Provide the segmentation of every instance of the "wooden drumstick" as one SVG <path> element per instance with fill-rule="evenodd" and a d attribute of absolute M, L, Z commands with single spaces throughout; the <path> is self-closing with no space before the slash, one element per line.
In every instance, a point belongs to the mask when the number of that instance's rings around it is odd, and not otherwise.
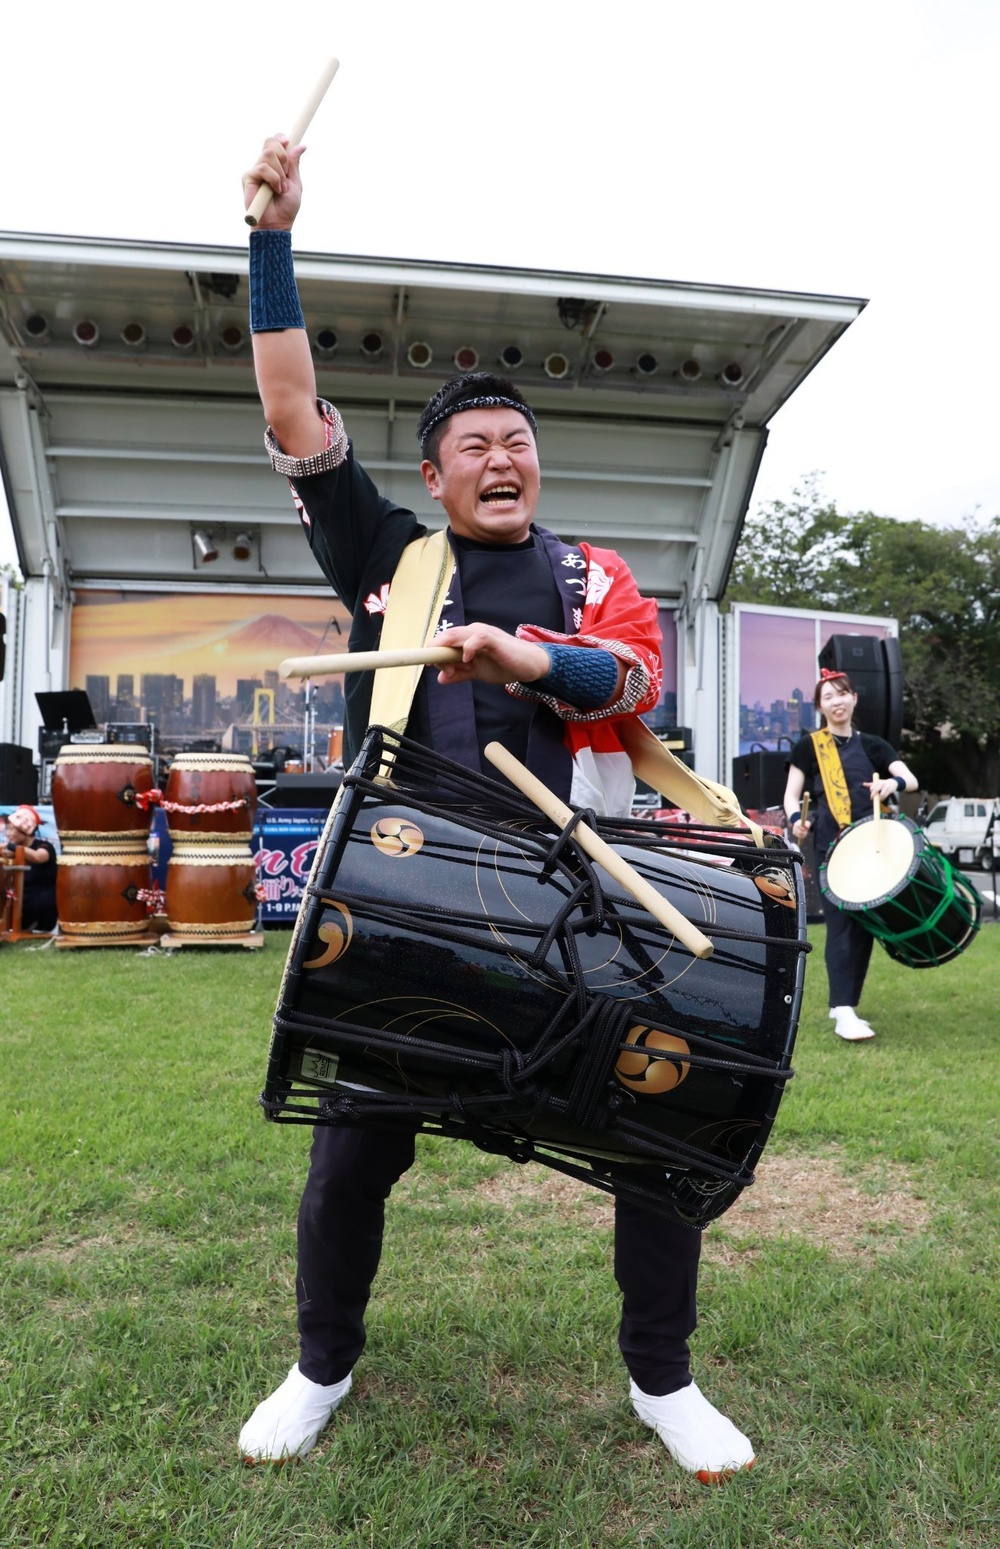
<path fill-rule="evenodd" d="M 442 646 L 426 646 L 413 648 L 382 651 L 350 652 L 320 656 L 289 658 L 280 663 L 279 675 L 282 679 L 293 678 L 319 677 L 348 672 L 374 671 L 386 667 L 397 667 L 419 665 L 454 665 L 462 661 L 461 648 Z"/>
<path fill-rule="evenodd" d="M 712 955 L 714 945 L 693 923 L 688 920 L 585 822 L 579 821 L 573 831 L 573 837 L 579 846 L 697 958 L 704 959 Z M 485 747 L 485 756 L 497 768 L 554 823 L 561 828 L 573 818 L 573 810 L 498 742 L 492 742 Z"/>
<path fill-rule="evenodd" d="M 802 825 L 806 825 L 810 804 L 810 795 L 807 790 L 803 795 L 801 803 L 801 807 L 799 821 Z"/>
<path fill-rule="evenodd" d="M 878 771 L 874 771 L 872 779 L 873 813 L 874 821 L 874 848 L 876 853 L 880 852 L 881 842 L 881 805 L 879 797 L 875 789 L 876 784 L 881 780 Z"/>
<path fill-rule="evenodd" d="M 310 97 L 291 129 L 289 145 L 294 146 L 301 143 L 316 112 L 339 68 L 339 59 L 331 58 L 327 63 Z M 273 198 L 273 189 L 266 183 L 262 183 L 245 214 L 245 222 L 254 228 Z"/>

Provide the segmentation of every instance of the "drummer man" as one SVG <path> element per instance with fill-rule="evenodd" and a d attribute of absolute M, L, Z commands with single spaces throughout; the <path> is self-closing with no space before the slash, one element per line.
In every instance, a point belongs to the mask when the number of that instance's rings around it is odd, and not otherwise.
<path fill-rule="evenodd" d="M 847 674 L 824 668 L 814 690 L 814 706 L 823 719 L 823 728 L 800 739 L 792 750 L 784 800 L 786 817 L 794 837 L 800 844 L 813 825 L 802 821 L 801 802 L 807 787 L 816 800 L 815 863 L 817 875 L 839 834 L 850 823 L 873 813 L 873 799 L 894 800 L 901 791 L 916 791 L 919 782 L 895 750 L 882 738 L 858 731 L 852 724 L 858 697 Z M 849 914 L 822 895 L 821 900 L 826 929 L 825 964 L 828 973 L 830 1015 L 836 1035 L 846 1041 L 865 1041 L 875 1036 L 874 1030 L 857 1012 L 875 938 Z"/>
<path fill-rule="evenodd" d="M 567 546 L 533 522 L 540 482 L 534 414 L 514 385 L 487 373 L 449 379 L 427 404 L 418 422 L 422 477 L 447 516 L 456 563 L 436 641 L 462 647 L 462 664 L 422 673 L 406 734 L 479 771 L 483 747 L 496 737 L 564 798 L 608 814 L 627 812 L 633 788 L 630 764 L 614 732 L 614 721 L 655 705 L 662 675 L 655 603 L 641 597 L 625 563 L 613 551 Z M 290 479 L 307 538 L 321 568 L 353 613 L 351 649 L 377 648 L 395 568 L 405 547 L 426 533 L 413 514 L 381 496 L 356 460 L 339 412 L 317 398 L 314 368 L 294 281 L 290 232 L 301 198 L 298 148 L 270 138 L 243 184 L 247 205 L 264 181 L 276 195 L 250 240 L 251 315 L 256 371 L 273 465 Z M 381 1253 L 385 1199 L 415 1156 L 413 1132 L 320 1126 L 315 1131 L 311 1164 L 298 1219 L 298 1319 L 301 1356 L 283 1384 L 257 1408 L 240 1435 L 241 1453 L 252 1462 L 306 1454 L 347 1392 L 365 1341 L 364 1315 Z M 754 1451 L 746 1437 L 702 1395 L 690 1376 L 688 1340 L 694 1328 L 700 1234 L 620 1199 L 616 1202 L 615 1273 L 624 1300 L 618 1341 L 630 1375 L 633 1407 L 681 1466 L 707 1482 L 751 1465 Z M 372 679 L 358 673 L 346 679 L 345 766 L 354 758 L 368 723 Z"/>

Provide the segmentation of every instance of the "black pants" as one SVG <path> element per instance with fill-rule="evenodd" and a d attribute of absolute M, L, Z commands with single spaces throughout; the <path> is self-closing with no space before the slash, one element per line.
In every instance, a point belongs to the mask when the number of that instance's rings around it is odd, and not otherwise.
<path fill-rule="evenodd" d="M 855 1006 L 859 1003 L 870 961 L 874 938 L 847 912 L 839 909 L 823 896 L 822 908 L 826 929 L 825 961 L 829 984 L 829 1006 Z"/>
<path fill-rule="evenodd" d="M 300 1338 L 300 1369 L 310 1380 L 326 1385 L 342 1380 L 355 1364 L 365 1345 L 364 1316 L 381 1254 L 385 1202 L 395 1182 L 414 1161 L 414 1133 L 408 1130 L 354 1129 L 321 1126 L 315 1130 L 310 1169 L 298 1216 L 298 1322 Z M 688 1340 L 696 1325 L 696 1287 L 701 1235 L 628 1202 L 616 1201 L 614 1271 L 624 1302 L 618 1342 L 630 1375 L 644 1392 L 659 1396 L 690 1384 Z"/>

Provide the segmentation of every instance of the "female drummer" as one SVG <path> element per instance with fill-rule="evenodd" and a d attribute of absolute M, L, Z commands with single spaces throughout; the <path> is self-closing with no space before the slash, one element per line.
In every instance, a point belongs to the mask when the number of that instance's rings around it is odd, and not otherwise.
<path fill-rule="evenodd" d="M 802 821 L 801 801 L 808 788 L 815 805 L 815 859 L 817 874 L 842 828 L 872 812 L 875 795 L 883 802 L 903 790 L 916 791 L 919 783 L 894 749 L 882 738 L 857 731 L 852 724 L 858 698 L 846 674 L 824 668 L 812 699 L 824 722 L 820 730 L 803 737 L 792 751 L 784 799 L 785 814 L 795 839 L 801 843 L 814 824 Z M 825 959 L 829 983 L 829 1005 L 836 1035 L 850 1042 L 875 1037 L 870 1024 L 856 1015 L 875 939 L 849 914 L 822 897 L 822 906 L 826 927 Z"/>

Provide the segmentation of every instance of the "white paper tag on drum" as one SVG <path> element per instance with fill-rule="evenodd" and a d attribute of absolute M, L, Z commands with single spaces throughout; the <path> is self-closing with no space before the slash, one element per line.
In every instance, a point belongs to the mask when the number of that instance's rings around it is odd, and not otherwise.
<path fill-rule="evenodd" d="M 300 1073 L 301 1079 L 323 1085 L 335 1085 L 340 1057 L 312 1049 L 304 1049 L 300 1056 Z"/>

